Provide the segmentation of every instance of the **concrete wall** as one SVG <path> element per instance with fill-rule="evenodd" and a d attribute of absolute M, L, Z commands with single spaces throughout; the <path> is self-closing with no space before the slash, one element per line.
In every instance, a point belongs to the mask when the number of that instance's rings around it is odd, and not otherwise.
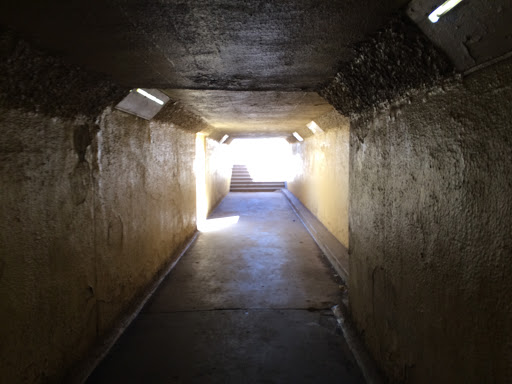
<path fill-rule="evenodd" d="M 200 231 L 209 214 L 229 191 L 230 176 L 231 164 L 227 147 L 214 140 L 208 138 L 202 133 L 196 134 L 196 152 L 195 163 L 196 185 L 197 224 Z"/>
<path fill-rule="evenodd" d="M 128 92 L 105 79 L 68 65 L 33 48 L 9 32 L 0 35 L 0 217 L 0 382 L 12 383 L 61 382 L 67 371 L 84 357 L 91 346 L 115 325 L 117 320 L 153 279 L 172 259 L 173 255 L 196 230 L 196 209 L 194 161 L 195 143 L 194 118 L 180 119 L 179 111 L 170 114 L 165 121 L 149 122 L 110 108 Z M 187 130 L 173 122 L 173 118 L 187 123 Z"/>
<path fill-rule="evenodd" d="M 205 171 L 206 181 L 207 213 L 209 214 L 229 192 L 230 186 L 232 167 L 232 163 L 229 151 L 227 145 L 218 143 L 218 141 L 206 138 L 205 147 L 205 163 L 206 173 Z"/>
<path fill-rule="evenodd" d="M 430 383 L 504 383 L 512 380 L 512 201 L 512 60 L 504 62 L 475 73 L 449 87 L 421 93 L 378 113 L 353 120 L 351 125 L 350 210 L 350 304 L 353 317 L 372 353 L 393 382 Z"/>
<path fill-rule="evenodd" d="M 1 159 L 1 197 L 0 318 L 0 371 L 5 382 L 23 382 L 58 381 L 69 367 L 78 361 L 95 340 L 109 330 L 130 303 L 168 261 L 172 255 L 195 231 L 195 178 L 192 167 L 194 156 L 194 134 L 180 130 L 170 125 L 154 124 L 117 111 L 106 111 L 97 125 L 79 119 L 53 118 L 20 110 L 0 109 L 0 123 L 3 135 L 0 151 Z"/>
<path fill-rule="evenodd" d="M 289 181 L 288 188 L 327 228 L 342 244 L 348 247 L 349 243 L 348 213 L 349 187 L 349 120 L 334 110 L 314 121 L 326 132 L 317 134 L 306 139 L 301 143 L 293 144 L 293 151 L 299 162 L 299 171 L 293 180 Z"/>

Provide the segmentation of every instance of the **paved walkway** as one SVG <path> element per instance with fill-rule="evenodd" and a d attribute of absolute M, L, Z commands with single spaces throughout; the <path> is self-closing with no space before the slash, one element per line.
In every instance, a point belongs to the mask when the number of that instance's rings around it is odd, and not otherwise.
<path fill-rule="evenodd" d="M 330 308 L 341 300 L 338 280 L 315 243 L 280 192 L 268 193 L 229 193 L 209 219 L 239 216 L 239 222 L 219 231 L 201 233 L 196 241 L 165 280 L 141 313 L 89 379 L 88 383 L 284 383 L 364 383 L 363 378 L 338 328 Z"/>

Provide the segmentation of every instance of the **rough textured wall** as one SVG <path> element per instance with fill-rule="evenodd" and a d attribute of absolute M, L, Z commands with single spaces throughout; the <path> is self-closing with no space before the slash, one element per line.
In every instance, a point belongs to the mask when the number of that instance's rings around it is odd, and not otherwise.
<path fill-rule="evenodd" d="M 97 257 L 98 325 L 100 333 L 113 325 L 116 318 L 126 307 L 127 298 L 131 297 L 152 280 L 158 271 L 168 262 L 170 257 L 195 231 L 196 218 L 195 177 L 193 166 L 195 155 L 195 134 L 184 131 L 171 124 L 149 122 L 118 111 L 106 112 L 103 116 L 100 130 L 97 135 L 98 144 L 95 195 L 95 245 Z"/>
<path fill-rule="evenodd" d="M 84 71 L 78 67 L 69 65 L 65 63 L 57 57 L 49 55 L 20 38 L 12 31 L 3 29 L 0 25 L 0 105 L 12 108 L 21 108 L 38 112 L 46 115 L 64 117 L 73 119 L 76 115 L 96 117 L 109 105 L 119 102 L 127 93 L 129 89 L 117 85 L 104 76 Z"/>
<path fill-rule="evenodd" d="M 195 177 L 193 169 L 195 135 L 172 124 L 172 116 L 168 116 L 167 122 L 150 122 L 110 109 L 126 91 L 106 80 L 65 64 L 32 48 L 9 33 L 0 33 L 0 214 L 0 382 L 10 383 L 61 382 L 65 374 L 115 322 L 177 250 L 195 232 Z"/>
<path fill-rule="evenodd" d="M 353 317 L 372 352 L 393 382 L 426 383 L 510 383 L 512 378 L 512 245 L 512 64 L 511 59 L 476 73 L 451 87 L 417 95 L 407 102 L 351 123 L 350 208 L 350 304 Z"/>
<path fill-rule="evenodd" d="M 322 87 L 319 93 L 342 114 L 347 116 L 374 108 L 377 104 L 386 102 L 397 97 L 406 95 L 409 90 L 429 86 L 453 72 L 453 67 L 443 53 L 439 51 L 405 15 L 400 15 L 395 18 L 371 38 L 353 47 L 352 60 L 343 63 L 334 79 Z"/>
<path fill-rule="evenodd" d="M 166 123 L 171 122 L 181 128 L 194 133 L 200 132 L 211 132 L 213 128 L 202 118 L 187 109 L 179 102 L 171 99 L 152 120 L 152 121 Z"/>
<path fill-rule="evenodd" d="M 314 121 L 326 132 L 306 138 L 304 142 L 293 145 L 294 156 L 297 156 L 300 164 L 298 173 L 293 180 L 288 182 L 288 188 L 327 228 L 342 244 L 348 247 L 349 243 L 348 214 L 349 188 L 349 120 L 335 111 L 333 111 Z"/>
<path fill-rule="evenodd" d="M 231 179 L 232 163 L 229 153 L 229 149 L 227 145 L 218 143 L 218 141 L 206 138 L 205 149 L 205 176 L 207 203 L 207 213 L 209 214 L 229 192 Z"/>
<path fill-rule="evenodd" d="M 98 125 L 80 119 L 70 120 L 2 108 L 0 112 L 1 139 L 0 144 L 1 167 L 0 278 L 0 334 L 0 371 L 5 382 L 30 382 L 59 381 L 66 369 L 80 359 L 95 340 L 111 327 L 134 298 L 169 260 L 171 255 L 195 231 L 195 178 L 192 167 L 194 156 L 194 135 L 164 124 L 154 124 L 117 111 L 104 113 Z"/>

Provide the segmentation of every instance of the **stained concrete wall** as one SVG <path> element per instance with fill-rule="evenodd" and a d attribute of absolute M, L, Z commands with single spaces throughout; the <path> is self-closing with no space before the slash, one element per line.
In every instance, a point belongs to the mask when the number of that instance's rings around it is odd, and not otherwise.
<path fill-rule="evenodd" d="M 97 126 L 84 121 L 49 117 L 20 110 L 0 110 L 0 119 L 3 135 L 1 150 L 2 162 L 0 292 L 0 326 L 2 337 L 0 360 L 2 376 L 6 382 L 25 382 L 58 381 L 69 367 L 78 361 L 98 338 L 111 328 L 130 303 L 170 259 L 173 254 L 195 231 L 195 178 L 192 167 L 194 156 L 194 134 L 182 131 L 170 125 L 154 124 L 117 111 L 106 111 Z"/>
<path fill-rule="evenodd" d="M 104 79 L 68 65 L 35 49 L 8 33 L 0 36 L 0 196 L 0 371 L 1 382 L 14 383 L 60 382 L 69 370 L 86 355 L 91 346 L 117 324 L 117 320 L 153 279 L 172 259 L 175 252 L 196 230 L 195 176 L 193 166 L 195 155 L 195 132 L 173 123 L 173 113 L 165 121 L 149 122 L 111 108 L 127 91 Z"/>
<path fill-rule="evenodd" d="M 375 358 L 393 382 L 424 383 L 504 383 L 512 380 L 512 263 L 512 60 L 504 62 L 477 72 L 450 86 L 420 93 L 377 113 L 353 120 L 351 125 L 350 210 L 350 302 L 353 318 Z"/>
<path fill-rule="evenodd" d="M 334 110 L 314 120 L 325 132 L 311 136 L 300 143 L 293 144 L 293 152 L 299 162 L 298 171 L 293 180 L 288 182 L 288 188 L 326 227 L 344 246 L 349 247 L 348 209 L 349 197 L 349 135 L 350 125 L 349 120 Z"/>

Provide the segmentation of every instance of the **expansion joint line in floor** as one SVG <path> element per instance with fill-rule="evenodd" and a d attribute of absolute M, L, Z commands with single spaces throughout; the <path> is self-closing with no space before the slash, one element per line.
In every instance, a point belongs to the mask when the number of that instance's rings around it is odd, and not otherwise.
<path fill-rule="evenodd" d="M 297 308 L 283 307 L 284 308 L 276 307 L 246 307 L 248 308 L 240 307 L 228 307 L 224 308 L 197 309 L 184 310 L 166 311 L 162 311 L 142 312 L 141 315 L 150 315 L 167 314 L 190 313 L 206 312 L 239 311 L 303 311 L 314 312 L 331 311 L 332 307 L 317 308 L 313 307 L 301 307 Z"/>

